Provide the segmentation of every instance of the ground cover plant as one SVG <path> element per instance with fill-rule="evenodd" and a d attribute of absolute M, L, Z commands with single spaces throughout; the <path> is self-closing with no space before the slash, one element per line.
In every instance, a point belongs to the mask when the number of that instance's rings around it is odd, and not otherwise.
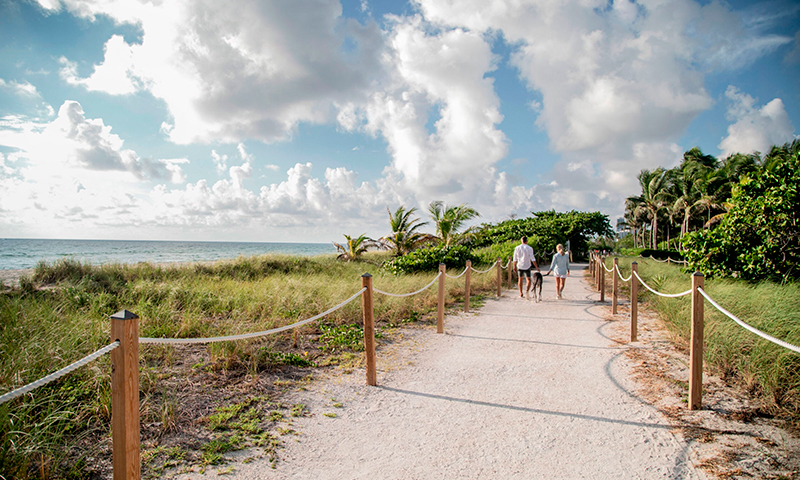
<path fill-rule="evenodd" d="M 140 337 L 204 337 L 261 331 L 311 317 L 342 302 L 361 288 L 361 274 L 371 273 L 375 287 L 398 294 L 417 290 L 432 281 L 432 274 L 394 275 L 379 269 L 386 255 L 366 253 L 362 261 L 342 262 L 331 256 L 315 257 L 263 256 L 205 264 L 162 266 L 149 264 L 92 266 L 69 260 L 39 265 L 31 278 L 21 280 L 19 288 L 0 292 L 0 394 L 50 373 L 108 344 L 109 315 L 126 308 L 140 316 Z M 280 391 L 307 382 L 315 368 L 350 367 L 362 364 L 361 304 L 358 299 L 323 319 L 293 331 L 254 340 L 185 346 L 140 345 L 140 398 L 142 413 L 142 450 L 145 476 L 156 478 L 166 469 L 181 465 L 215 466 L 229 449 L 253 445 L 262 447 L 268 456 L 283 436 L 293 434 L 289 420 L 303 409 L 279 406 Z M 107 355 L 63 378 L 0 407 L 0 470 L 6 478 L 90 478 L 107 475 L 110 462 L 110 363 Z M 380 343 L 391 340 L 383 333 L 405 323 L 431 324 L 435 323 L 436 287 L 422 294 L 402 299 L 375 294 L 374 309 Z M 495 275 L 473 275 L 471 287 L 475 296 L 495 291 Z M 462 281 L 447 281 L 447 301 L 451 306 L 463 302 L 464 286 Z"/>
<path fill-rule="evenodd" d="M 706 302 L 705 307 L 705 346 L 704 357 L 706 368 L 729 383 L 742 385 L 763 403 L 761 414 L 784 416 L 796 425 L 800 425 L 800 355 L 760 338 L 741 327 Z M 721 305 L 743 321 L 768 334 L 795 345 L 800 345 L 800 284 L 782 284 L 770 281 L 755 283 L 734 279 L 706 279 L 704 290 Z M 648 285 L 662 293 L 678 293 L 691 289 L 691 272 L 678 266 L 635 257 L 623 257 L 618 260 L 623 276 L 630 276 L 630 264 L 637 261 L 639 274 Z M 640 301 L 656 310 L 673 336 L 673 341 L 687 351 L 691 333 L 691 305 L 690 296 L 675 298 L 658 297 L 640 286 Z M 610 292 L 611 276 L 606 275 L 607 291 Z M 606 267 L 613 267 L 613 259 L 606 258 Z M 628 283 L 622 289 L 629 295 Z"/>

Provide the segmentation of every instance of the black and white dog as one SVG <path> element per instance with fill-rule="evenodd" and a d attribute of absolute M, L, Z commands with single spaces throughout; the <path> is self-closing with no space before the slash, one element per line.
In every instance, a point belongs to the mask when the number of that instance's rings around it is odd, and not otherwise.
<path fill-rule="evenodd" d="M 542 299 L 541 293 L 542 289 L 543 278 L 542 274 L 538 271 L 531 271 L 531 279 L 532 283 L 531 290 L 533 294 L 534 299 L 538 304 Z"/>

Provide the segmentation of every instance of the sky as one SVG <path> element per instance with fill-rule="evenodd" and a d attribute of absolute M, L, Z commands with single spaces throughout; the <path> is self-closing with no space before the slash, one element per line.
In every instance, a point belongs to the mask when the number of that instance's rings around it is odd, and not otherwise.
<path fill-rule="evenodd" d="M 800 3 L 795 0 L 740 1 L 646 0 L 225 0 L 0 0 L 0 238 L 28 238 L 328 242 L 363 233 L 375 238 L 389 234 L 389 210 L 415 207 L 424 221 L 430 201 L 470 205 L 482 215 L 476 222 L 496 222 L 544 210 L 601 211 L 614 223 L 623 214 L 625 197 L 641 193 L 636 176 L 643 169 L 678 166 L 684 152 L 694 147 L 721 159 L 733 153 L 763 152 L 797 138 L 800 119 Z"/>

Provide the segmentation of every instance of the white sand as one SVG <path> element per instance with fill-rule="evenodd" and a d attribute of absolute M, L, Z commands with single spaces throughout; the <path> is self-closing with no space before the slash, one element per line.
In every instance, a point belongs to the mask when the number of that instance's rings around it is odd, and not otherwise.
<path fill-rule="evenodd" d="M 364 369 L 348 374 L 332 375 L 311 384 L 309 391 L 298 392 L 297 401 L 307 403 L 311 416 L 295 419 L 292 427 L 300 433 L 283 437 L 285 447 L 274 470 L 265 458 L 208 469 L 204 475 L 197 473 L 179 475 L 181 479 L 215 478 L 220 471 L 227 479 L 480 479 L 645 479 L 658 478 L 703 479 L 707 475 L 691 466 L 687 445 L 675 434 L 662 414 L 633 394 L 630 364 L 621 351 L 628 347 L 611 341 L 611 324 L 602 317 L 606 308 L 595 303 L 600 297 L 588 287 L 578 266 L 567 283 L 563 300 L 556 300 L 553 277 L 545 277 L 543 303 L 519 299 L 515 290 L 505 290 L 502 300 L 489 300 L 477 313 L 448 316 L 443 336 L 429 329 L 413 330 L 402 344 L 378 350 L 378 387 L 366 387 Z M 236 454 L 239 459 L 259 455 L 253 450 Z"/>

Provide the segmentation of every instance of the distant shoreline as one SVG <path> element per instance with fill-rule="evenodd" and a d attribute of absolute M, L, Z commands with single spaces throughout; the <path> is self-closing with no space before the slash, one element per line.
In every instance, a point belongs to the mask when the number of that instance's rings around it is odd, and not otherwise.
<path fill-rule="evenodd" d="M 10 286 L 14 287 L 18 286 L 20 278 L 24 276 L 28 276 L 33 275 L 34 269 L 15 269 L 11 270 L 0 270 L 0 283 L 6 286 Z"/>

